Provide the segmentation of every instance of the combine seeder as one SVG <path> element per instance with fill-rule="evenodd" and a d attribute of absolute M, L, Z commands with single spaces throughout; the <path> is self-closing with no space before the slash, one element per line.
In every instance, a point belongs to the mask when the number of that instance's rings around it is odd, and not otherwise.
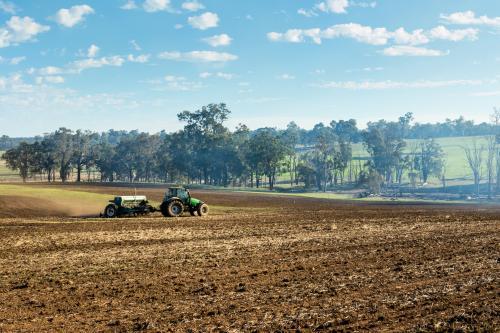
<path fill-rule="evenodd" d="M 145 196 L 117 196 L 107 205 L 102 216 L 109 218 L 117 217 L 147 215 L 159 211 L 166 217 L 176 217 L 180 216 L 185 212 L 189 212 L 193 216 L 206 216 L 209 211 L 208 205 L 201 200 L 191 197 L 189 190 L 182 187 L 171 187 L 167 191 L 159 208 L 156 208 L 151 205 Z"/>

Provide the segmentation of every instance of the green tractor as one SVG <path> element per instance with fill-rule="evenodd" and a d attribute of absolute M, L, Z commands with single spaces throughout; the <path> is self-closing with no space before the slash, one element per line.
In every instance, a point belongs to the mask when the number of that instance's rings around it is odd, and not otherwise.
<path fill-rule="evenodd" d="M 165 217 L 177 217 L 181 215 L 185 212 L 189 212 L 193 216 L 206 216 L 209 212 L 209 208 L 207 204 L 200 200 L 195 198 L 191 197 L 189 190 L 185 188 L 181 187 L 171 187 L 165 194 L 163 201 L 160 207 L 160 210 Z"/>

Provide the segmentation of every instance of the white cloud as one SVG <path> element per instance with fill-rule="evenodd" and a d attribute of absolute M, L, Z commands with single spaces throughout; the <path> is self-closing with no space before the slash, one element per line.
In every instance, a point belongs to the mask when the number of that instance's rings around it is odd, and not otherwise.
<path fill-rule="evenodd" d="M 343 14 L 347 13 L 347 8 L 352 7 L 371 8 L 375 8 L 377 4 L 375 1 L 369 2 L 358 2 L 346 0 L 326 0 L 316 4 L 312 9 L 308 9 L 300 8 L 297 13 L 306 17 L 313 17 L 318 16 L 318 12 L 331 13 L 339 14 Z"/>
<path fill-rule="evenodd" d="M 173 52 L 164 52 L 159 54 L 158 57 L 165 60 L 183 61 L 190 62 L 225 62 L 237 60 L 238 58 L 237 56 L 229 53 L 225 53 L 210 51 L 196 51 L 186 52 L 184 53 L 175 51 Z"/>
<path fill-rule="evenodd" d="M 152 12 L 165 11 L 170 10 L 170 0 L 147 0 L 143 3 L 143 7 L 146 12 Z"/>
<path fill-rule="evenodd" d="M 401 45 L 399 46 L 395 46 L 384 49 L 381 53 L 387 56 L 422 56 L 431 57 L 444 56 L 449 54 L 449 51 L 444 52 L 444 51 L 437 50 L 420 47 L 410 46 L 405 46 Z"/>
<path fill-rule="evenodd" d="M 276 78 L 278 79 L 283 80 L 294 80 L 295 78 L 295 76 L 285 73 L 285 74 L 280 75 Z"/>
<path fill-rule="evenodd" d="M 199 16 L 195 16 L 191 17 L 188 18 L 188 22 L 192 27 L 197 29 L 204 30 L 211 28 L 217 27 L 218 26 L 219 18 L 217 14 L 211 12 L 207 12 Z"/>
<path fill-rule="evenodd" d="M 232 40 L 232 39 L 229 35 L 225 34 L 220 34 L 222 35 L 215 35 L 211 37 L 205 38 L 202 40 L 211 46 L 213 47 L 226 46 L 230 45 Z"/>
<path fill-rule="evenodd" d="M 38 74 L 44 76 L 63 74 L 63 69 L 59 67 L 52 66 L 48 66 L 46 67 L 45 67 L 38 69 Z"/>
<path fill-rule="evenodd" d="M 234 75 L 229 73 L 218 72 L 216 73 L 204 72 L 199 74 L 200 78 L 205 79 L 212 77 L 219 78 L 226 80 L 230 80 L 233 79 Z"/>
<path fill-rule="evenodd" d="M 470 29 L 454 30 L 449 30 L 443 26 L 438 26 L 430 31 L 430 36 L 434 39 L 439 39 L 453 41 L 461 41 L 465 39 L 472 40 L 477 40 L 479 31 L 478 29 L 468 28 Z"/>
<path fill-rule="evenodd" d="M 86 69 L 95 68 L 100 68 L 106 66 L 121 67 L 125 61 L 124 57 L 118 56 L 109 56 L 111 57 L 94 58 L 90 58 L 76 61 L 70 64 L 70 68 L 68 72 L 71 73 L 80 73 Z"/>
<path fill-rule="evenodd" d="M 500 17 L 491 18 L 487 16 L 483 16 L 477 17 L 473 11 L 467 11 L 463 12 L 457 12 L 447 15 L 441 13 L 441 19 L 450 24 L 465 25 L 485 25 L 489 26 L 500 27 Z"/>
<path fill-rule="evenodd" d="M 124 10 L 131 10 L 136 9 L 138 8 L 134 0 L 129 0 L 124 4 L 120 7 L 120 8 Z"/>
<path fill-rule="evenodd" d="M 200 82 L 190 81 L 185 78 L 181 76 L 167 75 L 163 79 L 159 80 L 153 80 L 149 82 L 155 86 L 154 90 L 159 91 L 193 91 L 198 90 L 204 86 Z"/>
<path fill-rule="evenodd" d="M 330 39 L 342 37 L 347 38 L 351 38 L 361 42 L 373 45 L 385 45 L 391 37 L 391 33 L 385 28 L 373 28 L 354 23 L 347 24 L 341 24 L 332 26 L 324 30 L 317 28 L 305 30 L 299 29 L 291 29 L 283 33 L 271 32 L 266 35 L 272 41 L 283 41 L 295 43 L 300 43 L 305 41 L 305 37 L 312 39 L 314 43 L 321 45 L 322 39 Z"/>
<path fill-rule="evenodd" d="M 39 68 L 40 69 L 32 68 L 28 69 L 26 73 L 39 76 L 40 77 L 57 76 L 64 75 L 79 74 L 87 69 L 107 67 L 120 67 L 127 62 L 134 63 L 147 63 L 150 58 L 149 54 L 134 55 L 130 54 L 126 56 L 117 55 L 97 58 L 95 57 L 90 57 L 80 60 L 71 62 L 62 67 L 50 66 Z"/>
<path fill-rule="evenodd" d="M 11 58 L 5 58 L 1 56 L 0 57 L 0 64 L 2 64 L 6 63 L 12 65 L 17 65 L 26 60 L 26 57 L 24 56 L 15 57 Z"/>
<path fill-rule="evenodd" d="M 141 47 L 139 45 L 135 40 L 132 40 L 129 42 L 133 49 L 137 51 L 141 51 Z"/>
<path fill-rule="evenodd" d="M 129 94 L 111 94 L 105 93 L 97 94 L 81 93 L 75 90 L 48 84 L 33 84 L 25 83 L 21 75 L 14 75 L 6 77 L 0 77 L 0 91 L 5 92 L 0 95 L 0 103 L 3 109 L 7 112 L 4 116 L 9 114 L 18 116 L 33 121 L 33 116 L 44 112 L 45 115 L 52 115 L 66 113 L 68 117 L 74 118 L 77 117 L 86 118 L 84 112 L 96 112 L 96 114 L 103 111 L 110 112 L 115 112 L 130 109 L 138 109 L 139 106 L 146 107 L 142 102 L 138 102 L 136 97 Z M 57 81 L 59 79 L 48 79 Z"/>
<path fill-rule="evenodd" d="M 96 57 L 100 49 L 99 47 L 94 44 L 93 44 L 88 48 L 87 53 L 87 57 L 92 58 Z"/>
<path fill-rule="evenodd" d="M 61 76 L 50 76 L 42 77 L 40 76 L 35 78 L 35 82 L 38 84 L 48 83 L 57 84 L 61 84 L 65 82 L 65 79 Z"/>
<path fill-rule="evenodd" d="M 20 57 L 15 57 L 10 59 L 10 64 L 13 65 L 17 65 L 26 60 L 26 57 L 24 56 L 18 56 Z"/>
<path fill-rule="evenodd" d="M 8 14 L 15 15 L 18 9 L 17 8 L 13 3 L 8 1 L 4 1 L 0 0 L 0 11 L 2 11 Z"/>
<path fill-rule="evenodd" d="M 55 21 L 59 24 L 64 26 L 70 28 L 76 25 L 84 20 L 86 15 L 93 14 L 95 9 L 87 5 L 77 5 L 67 9 L 63 8 L 58 11 L 55 16 Z"/>
<path fill-rule="evenodd" d="M 30 17 L 26 17 L 22 18 L 17 16 L 13 16 L 6 22 L 6 26 L 0 28 L 0 48 L 7 47 L 11 45 L 16 45 L 20 43 L 29 41 L 34 39 L 39 34 L 50 30 L 50 27 L 42 25 L 36 22 Z"/>
<path fill-rule="evenodd" d="M 348 24 L 342 24 L 338 25 L 328 28 L 322 32 L 323 38 L 331 38 L 342 37 L 351 38 L 363 43 L 374 45 L 385 45 L 391 36 L 391 35 L 386 28 L 374 28 L 367 26 L 363 26 L 359 24 L 350 23 Z"/>
<path fill-rule="evenodd" d="M 178 30 L 183 28 L 183 25 L 181 24 L 175 24 L 174 27 L 174 29 Z"/>
<path fill-rule="evenodd" d="M 495 97 L 500 96 L 500 91 L 483 91 L 485 92 L 480 92 L 472 93 L 471 96 L 476 97 Z"/>
<path fill-rule="evenodd" d="M 307 10 L 303 8 L 301 8 L 296 12 L 300 15 L 307 17 L 314 17 L 319 15 L 313 10 Z"/>
<path fill-rule="evenodd" d="M 349 1 L 347 0 L 326 0 L 326 1 L 318 3 L 315 7 L 317 9 L 323 12 L 327 12 L 339 14 L 348 12 L 346 10 L 349 6 Z"/>
<path fill-rule="evenodd" d="M 394 39 L 397 44 L 402 44 L 417 45 L 426 44 L 430 41 L 428 37 L 424 34 L 424 30 L 422 29 L 418 29 L 410 33 L 406 32 L 407 31 L 403 28 L 398 28 L 394 33 Z"/>
<path fill-rule="evenodd" d="M 433 40 L 439 39 L 443 40 L 456 41 L 469 40 L 473 41 L 477 39 L 479 31 L 475 29 L 449 30 L 442 26 L 439 26 L 429 31 L 418 29 L 408 33 L 404 28 L 400 28 L 392 32 L 384 27 L 374 28 L 353 23 L 335 25 L 323 30 L 318 28 L 308 29 L 290 29 L 283 33 L 275 32 L 271 32 L 266 35 L 268 39 L 275 42 L 280 41 L 295 43 L 300 43 L 305 42 L 308 38 L 317 44 L 321 44 L 323 39 L 346 38 L 354 39 L 359 42 L 374 45 L 385 45 L 391 41 L 397 44 L 404 45 L 413 45 L 411 46 L 426 44 Z"/>
<path fill-rule="evenodd" d="M 202 4 L 197 1 L 187 1 L 182 4 L 182 8 L 189 11 L 195 12 L 205 8 L 203 4 Z"/>
<path fill-rule="evenodd" d="M 349 2 L 350 6 L 356 7 L 367 8 L 374 8 L 377 6 L 377 2 L 373 1 L 371 2 L 357 2 L 351 1 Z"/>
<path fill-rule="evenodd" d="M 127 60 L 130 62 L 139 63 L 146 63 L 149 61 L 150 57 L 150 55 L 148 54 L 144 54 L 136 56 L 130 54 L 127 56 Z"/>
<path fill-rule="evenodd" d="M 458 86 L 475 86 L 483 84 L 483 81 L 479 80 L 457 80 L 439 81 L 423 80 L 411 82 L 406 82 L 387 80 L 385 81 L 359 81 L 329 82 L 313 85 L 314 87 L 338 89 L 355 90 L 381 90 L 394 89 L 411 88 L 415 89 L 432 88 L 438 88 Z"/>

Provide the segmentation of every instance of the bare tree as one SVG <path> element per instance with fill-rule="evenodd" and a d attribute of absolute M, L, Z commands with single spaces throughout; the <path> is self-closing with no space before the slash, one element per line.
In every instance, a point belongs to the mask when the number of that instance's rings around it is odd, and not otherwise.
<path fill-rule="evenodd" d="M 487 169 L 488 187 L 488 198 L 491 199 L 493 182 L 494 182 L 495 170 L 494 162 L 497 155 L 497 147 L 496 136 L 492 135 L 487 137 L 487 158 L 486 165 Z"/>
<path fill-rule="evenodd" d="M 484 145 L 478 145 L 476 138 L 473 138 L 471 144 L 467 146 L 462 147 L 465 153 L 468 163 L 473 175 L 474 183 L 476 191 L 476 195 L 480 196 L 479 195 L 480 182 L 482 175 L 483 153 L 485 149 Z"/>
<path fill-rule="evenodd" d="M 497 148 L 495 153 L 496 165 L 496 193 L 500 192 L 500 150 L 498 146 L 500 142 L 500 108 L 494 107 L 493 109 L 493 113 L 490 117 L 492 122 L 495 126 L 496 138 Z"/>
<path fill-rule="evenodd" d="M 442 185 L 443 192 L 446 192 L 446 171 L 447 171 L 446 167 L 446 163 L 444 161 L 441 166 L 441 169 L 439 177 L 440 177 Z"/>
<path fill-rule="evenodd" d="M 497 126 L 499 126 L 500 124 L 500 108 L 495 107 L 493 108 L 493 112 L 490 116 L 491 122 Z"/>

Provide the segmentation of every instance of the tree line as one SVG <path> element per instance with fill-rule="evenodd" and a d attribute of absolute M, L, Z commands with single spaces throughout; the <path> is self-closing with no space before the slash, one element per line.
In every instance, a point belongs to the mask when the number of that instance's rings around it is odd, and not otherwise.
<path fill-rule="evenodd" d="M 433 137 L 427 137 L 409 145 L 405 139 L 413 137 L 417 124 L 413 124 L 413 114 L 407 113 L 395 121 L 382 120 L 368 123 L 366 129 L 360 130 L 354 119 L 333 121 L 326 125 L 321 122 L 307 132 L 292 121 L 285 129 L 261 128 L 251 132 L 247 126 L 241 124 L 232 132 L 225 125 L 231 113 L 225 104 L 211 104 L 194 111 L 185 111 L 178 114 L 178 119 L 185 124 L 183 129 L 173 133 L 162 132 L 154 134 L 131 131 L 110 131 L 102 133 L 61 128 L 32 142 L 21 142 L 16 147 L 8 149 L 3 156 L 9 168 L 17 170 L 25 182 L 29 178 L 52 182 L 58 179 L 64 182 L 71 180 L 79 182 L 83 180 L 99 181 L 194 183 L 221 186 L 267 186 L 272 190 L 278 180 L 289 182 L 293 186 L 302 186 L 325 191 L 329 188 L 346 184 L 369 187 L 372 192 L 379 192 L 382 186 L 401 185 L 404 174 L 415 186 L 417 179 L 425 183 L 431 175 L 440 178 L 446 187 L 446 172 L 443 151 Z M 484 146 L 475 146 L 464 151 L 474 176 L 474 182 L 478 187 L 482 176 Z M 500 177 L 500 163 L 495 136 L 486 160 L 489 183 L 500 183 L 495 177 Z M 361 141 L 371 158 L 353 158 L 352 145 Z M 472 123 L 455 120 L 453 129 L 463 128 L 457 124 Z M 499 122 L 487 125 L 488 131 L 499 126 Z M 462 134 L 471 134 L 462 130 Z"/>

